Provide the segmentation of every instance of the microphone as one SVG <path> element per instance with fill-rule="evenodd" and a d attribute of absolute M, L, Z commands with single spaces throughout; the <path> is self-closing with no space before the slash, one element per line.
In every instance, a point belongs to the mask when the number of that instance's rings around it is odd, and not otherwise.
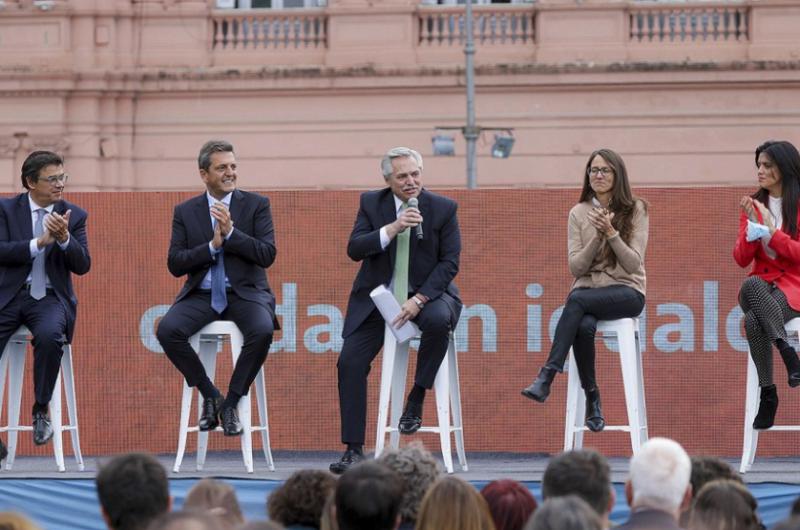
<path fill-rule="evenodd" d="M 420 222 L 415 228 L 416 236 L 418 240 L 423 240 L 423 232 L 422 223 Z M 418 209 L 419 202 L 417 198 L 413 197 L 407 201 L 409 207 Z"/>

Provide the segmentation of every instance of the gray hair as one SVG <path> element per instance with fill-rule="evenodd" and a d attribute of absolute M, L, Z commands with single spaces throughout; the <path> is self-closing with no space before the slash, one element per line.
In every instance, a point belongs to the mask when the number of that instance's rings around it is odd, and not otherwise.
<path fill-rule="evenodd" d="M 441 475 L 436 459 L 418 442 L 413 442 L 407 446 L 399 449 L 393 449 L 386 451 L 379 457 L 378 461 L 395 471 L 400 477 L 404 484 L 404 491 L 400 509 L 400 514 L 404 522 L 416 522 L 421 503 L 425 494 Z"/>
<path fill-rule="evenodd" d="M 396 158 L 407 157 L 413 158 L 421 171 L 423 167 L 423 161 L 420 153 L 412 149 L 405 147 L 395 147 L 386 152 L 381 161 L 381 170 L 385 179 L 387 179 L 391 176 L 393 171 L 392 164 L 392 160 Z"/>
<path fill-rule="evenodd" d="M 204 170 L 208 170 L 211 163 L 211 154 L 218 152 L 233 152 L 234 150 L 232 144 L 224 140 L 210 140 L 203 145 L 198 156 L 198 168 Z"/>
<path fill-rule="evenodd" d="M 631 458 L 629 476 L 633 493 L 633 506 L 637 507 L 642 506 L 672 512 L 677 511 L 681 506 L 686 491 L 690 484 L 691 468 L 690 458 L 680 444 L 670 439 L 657 437 L 651 439 L 641 446 L 640 451 Z"/>

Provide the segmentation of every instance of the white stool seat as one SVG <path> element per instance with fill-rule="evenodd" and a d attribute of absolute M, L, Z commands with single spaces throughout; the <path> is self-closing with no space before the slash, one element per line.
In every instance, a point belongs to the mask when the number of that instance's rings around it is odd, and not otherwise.
<path fill-rule="evenodd" d="M 638 318 L 624 318 L 616 320 L 597 322 L 597 333 L 605 336 L 614 335 L 617 340 L 621 365 L 628 420 L 628 425 L 606 425 L 604 430 L 629 432 L 633 454 L 637 453 L 642 444 L 648 440 L 648 432 L 643 377 L 642 359 L 640 345 Z M 572 350 L 570 350 L 568 364 L 568 381 L 564 451 L 583 448 L 583 433 L 588 429 L 585 425 L 585 395 L 582 390 L 576 362 Z"/>
<path fill-rule="evenodd" d="M 19 431 L 33 431 L 32 425 L 20 425 L 19 420 L 24 371 L 26 347 L 31 335 L 27 327 L 21 326 L 10 338 L 0 358 L 0 409 L 1 411 L 7 373 L 8 375 L 8 405 L 7 416 L 8 424 L 0 427 L 0 433 L 4 432 L 8 434 L 8 456 L 6 460 L 6 470 L 12 470 L 15 459 Z M 65 471 L 62 436 L 65 430 L 70 432 L 75 460 L 80 471 L 85 470 L 80 448 L 73 368 L 70 344 L 64 344 L 60 370 L 56 381 L 49 407 L 50 419 L 54 433 L 52 441 L 57 468 L 60 473 Z M 67 401 L 68 424 L 63 424 L 62 413 L 62 398 L 61 391 L 62 377 Z"/>
<path fill-rule="evenodd" d="M 275 469 L 270 446 L 266 396 L 263 365 L 255 378 L 256 398 L 259 415 L 259 423 L 252 426 L 251 409 L 251 401 L 249 393 L 240 398 L 237 409 L 243 428 L 241 439 L 241 448 L 245 467 L 248 473 L 253 473 L 252 435 L 253 431 L 261 431 L 263 452 L 270 471 Z M 217 353 L 221 348 L 226 336 L 230 337 L 233 364 L 235 365 L 241 352 L 243 341 L 243 335 L 233 321 L 218 320 L 208 324 L 190 338 L 189 342 L 199 357 L 209 378 L 213 383 L 215 375 Z M 198 471 L 202 470 L 205 461 L 208 444 L 208 431 L 200 431 L 196 423 L 190 427 L 189 425 L 193 387 L 189 387 L 184 380 L 181 410 L 178 447 L 173 471 L 178 474 L 185 451 L 188 432 L 198 432 L 197 460 L 196 467 Z M 202 408 L 203 396 L 198 392 L 197 410 L 199 415 Z M 215 431 L 222 432 L 221 425 Z"/>
<path fill-rule="evenodd" d="M 750 469 L 754 461 L 760 431 L 753 428 L 753 423 L 759 407 L 761 390 L 759 386 L 758 376 L 756 367 L 748 349 L 748 363 L 746 383 L 744 430 L 743 448 L 740 466 L 740 473 L 744 474 Z M 795 318 L 784 324 L 788 336 L 794 335 L 800 340 L 800 318 Z M 800 431 L 800 425 L 774 425 L 768 431 Z"/>
<path fill-rule="evenodd" d="M 447 352 L 437 373 L 434 384 L 438 419 L 438 427 L 421 427 L 418 432 L 439 433 L 444 466 L 449 474 L 454 472 L 451 445 L 451 433 L 455 436 L 456 448 L 460 467 L 466 472 L 468 468 L 465 455 L 459 378 L 455 340 L 451 332 Z M 408 366 L 408 358 L 409 342 L 398 344 L 388 325 L 385 330 L 376 442 L 375 457 L 379 457 L 384 448 L 386 434 L 390 434 L 390 445 L 394 448 L 399 447 L 399 432 L 397 428 L 402 411 Z M 389 415 L 392 419 L 387 423 Z"/>

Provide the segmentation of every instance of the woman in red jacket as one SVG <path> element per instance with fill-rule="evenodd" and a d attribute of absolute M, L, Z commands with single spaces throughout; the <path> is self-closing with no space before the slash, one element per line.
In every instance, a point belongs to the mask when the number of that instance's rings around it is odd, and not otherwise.
<path fill-rule="evenodd" d="M 759 190 L 751 196 L 742 197 L 739 232 L 734 250 L 734 260 L 742 267 L 753 264 L 750 274 L 743 284 L 739 294 L 739 303 L 744 313 L 745 330 L 751 355 L 757 369 L 761 391 L 759 410 L 753 424 L 754 429 L 767 429 L 773 426 L 778 403 L 778 398 L 772 372 L 772 344 L 777 347 L 787 369 L 789 387 L 800 386 L 800 361 L 795 350 L 788 342 L 784 324 L 793 318 L 800 317 L 800 252 L 798 206 L 800 199 L 800 154 L 795 146 L 785 141 L 768 141 L 758 147 L 755 153 Z"/>

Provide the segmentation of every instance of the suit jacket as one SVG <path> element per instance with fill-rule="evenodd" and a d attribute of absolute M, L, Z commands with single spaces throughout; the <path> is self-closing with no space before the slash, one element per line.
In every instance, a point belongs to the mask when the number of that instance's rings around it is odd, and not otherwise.
<path fill-rule="evenodd" d="M 225 272 L 233 290 L 241 298 L 258 303 L 275 313 L 275 298 L 269 286 L 265 269 L 275 261 L 276 252 L 269 198 L 237 189 L 233 191 L 230 206 L 230 212 L 234 225 L 231 235 L 223 244 Z M 209 242 L 213 237 L 213 231 L 206 192 L 177 205 L 174 210 L 171 239 L 168 255 L 168 270 L 176 277 L 188 275 L 186 282 L 176 298 L 177 303 L 199 286 L 214 261 L 209 249 Z"/>
<path fill-rule="evenodd" d="M 32 268 L 33 260 L 30 255 L 30 241 L 33 237 L 33 229 L 28 194 L 23 193 L 13 197 L 0 199 L 0 309 L 5 308 L 23 286 Z M 49 244 L 45 250 L 45 270 L 55 294 L 66 310 L 67 320 L 66 339 L 71 342 L 75 324 L 77 301 L 72 284 L 71 273 L 82 275 L 89 271 L 91 263 L 88 247 L 86 228 L 87 213 L 79 207 L 66 201 L 62 200 L 55 203 L 53 211 L 63 215 L 67 210 L 71 210 L 68 226 L 70 238 L 67 248 L 63 251 L 57 243 Z"/>
<path fill-rule="evenodd" d="M 420 212 L 424 219 L 423 224 L 424 238 L 419 241 L 412 231 L 410 242 L 409 269 L 409 290 L 414 293 L 420 293 L 431 299 L 443 298 L 456 316 L 460 310 L 459 292 L 453 281 L 458 271 L 461 246 L 460 234 L 457 217 L 457 202 L 423 189 L 418 198 Z M 395 221 L 397 217 L 393 195 L 389 187 L 361 194 L 359 211 L 347 247 L 348 256 L 355 261 L 361 261 L 361 266 L 353 283 L 343 329 L 343 338 L 352 334 L 376 307 L 368 294 L 380 284 L 389 285 L 393 275 L 397 241 L 394 237 L 386 249 L 381 248 L 379 230 L 384 226 Z"/>
<path fill-rule="evenodd" d="M 740 218 L 739 230 L 733 254 L 735 260 L 739 266 L 744 267 L 753 264 L 750 276 L 756 275 L 768 282 L 773 283 L 785 294 L 790 306 L 794 309 L 800 311 L 800 241 L 793 239 L 786 233 L 781 230 L 777 230 L 770 239 L 769 247 L 775 251 L 776 255 L 775 259 L 770 258 L 766 253 L 760 240 L 746 242 L 747 217 L 743 212 Z M 798 224 L 800 227 L 800 212 L 798 212 Z M 761 217 L 759 212 L 759 222 Z"/>
<path fill-rule="evenodd" d="M 621 525 L 617 526 L 615 530 L 682 530 L 673 516 L 666 512 L 654 509 L 639 509 L 632 512 L 627 522 Z"/>

